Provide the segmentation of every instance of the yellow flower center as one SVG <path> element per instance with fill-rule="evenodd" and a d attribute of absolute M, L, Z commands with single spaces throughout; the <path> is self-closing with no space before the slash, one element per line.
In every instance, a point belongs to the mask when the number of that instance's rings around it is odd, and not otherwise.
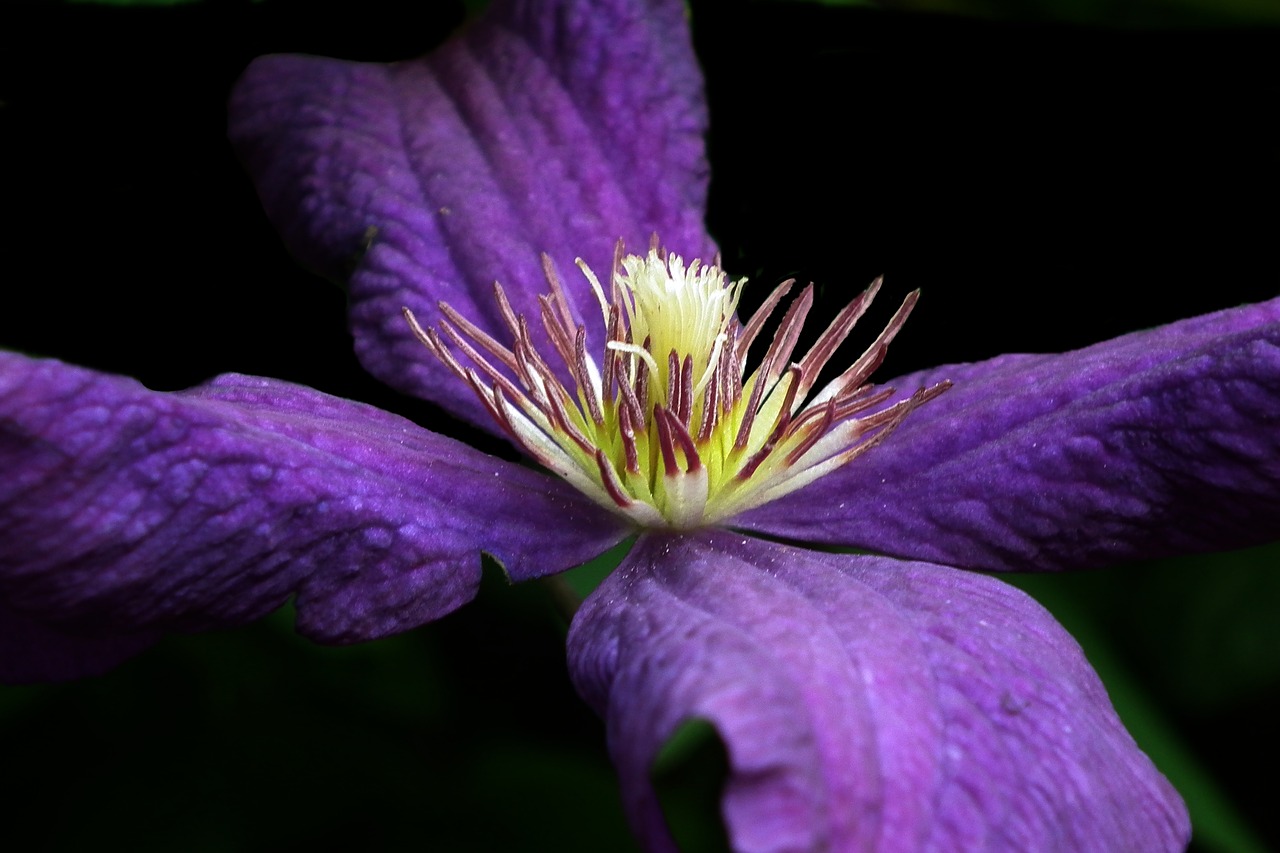
<path fill-rule="evenodd" d="M 603 322 L 603 340 L 590 345 L 585 326 L 574 323 L 564 289 L 548 258 L 542 260 L 551 293 L 540 297 L 542 326 L 570 381 L 563 381 L 534 343 L 525 316 L 515 314 L 499 284 L 494 293 L 512 339 L 510 347 L 499 342 L 443 302 L 440 328 L 424 330 L 406 308 L 405 313 L 416 335 L 439 359 L 472 387 L 503 430 L 534 458 L 604 506 L 647 528 L 689 529 L 714 524 L 796 490 L 853 459 L 886 437 L 910 411 L 948 388 L 944 382 L 890 404 L 895 389 L 866 384 L 919 296 L 911 293 L 883 331 L 854 364 L 811 396 L 816 377 L 875 297 L 879 280 L 843 309 L 800 362 L 790 361 L 813 297 L 811 284 L 792 302 L 757 368 L 746 374 L 747 352 L 794 281 L 779 285 L 744 327 L 735 312 L 745 279 L 729 282 L 721 268 L 652 249 L 645 256 L 625 255 L 619 243 L 607 286 L 578 258 L 577 263 L 598 298 Z M 464 367 L 455 350 L 475 365 Z"/>

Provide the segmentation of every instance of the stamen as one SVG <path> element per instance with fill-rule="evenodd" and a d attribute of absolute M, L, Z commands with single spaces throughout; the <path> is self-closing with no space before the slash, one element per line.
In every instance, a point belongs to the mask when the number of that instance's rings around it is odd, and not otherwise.
<path fill-rule="evenodd" d="M 553 303 L 553 297 L 546 295 L 539 295 L 540 315 L 544 329 L 547 333 L 549 339 L 564 363 L 571 368 L 576 357 L 574 352 L 573 337 L 576 331 L 572 328 L 566 330 L 560 324 L 560 320 L 557 309 Z"/>
<path fill-rule="evenodd" d="M 684 471 L 690 473 L 698 471 L 702 466 L 701 459 L 697 451 L 696 444 L 684 424 L 680 422 L 674 414 L 665 409 L 660 411 L 659 417 L 665 417 L 671 437 L 679 446 L 685 457 L 686 463 Z"/>
<path fill-rule="evenodd" d="M 651 355 L 647 360 L 643 360 L 635 364 L 634 379 L 635 392 L 640 401 L 645 402 L 649 401 L 649 387 L 652 377 L 658 376 L 658 367 L 656 361 Z M 648 353 L 649 339 L 645 338 L 645 351 Z"/>
<path fill-rule="evenodd" d="M 744 367 L 738 356 L 736 347 L 725 347 L 722 351 L 722 364 L 719 371 L 721 387 L 719 394 L 725 413 L 729 412 L 733 406 L 740 401 L 742 394 L 742 387 L 741 383 Z"/>
<path fill-rule="evenodd" d="M 437 306 L 454 327 L 459 329 L 493 355 L 509 368 L 514 369 L 515 358 L 511 350 L 504 347 L 465 317 L 457 312 L 447 302 L 440 302 Z M 461 339 L 454 333 L 449 335 L 458 343 Z M 441 326 L 447 331 L 452 327 L 442 322 Z"/>
<path fill-rule="evenodd" d="M 782 298 L 789 292 L 795 281 L 794 279 L 788 279 L 776 287 L 766 299 L 748 322 L 746 327 L 739 333 L 735 349 L 737 354 L 738 361 L 745 361 L 748 350 Z"/>
<path fill-rule="evenodd" d="M 797 431 L 807 426 L 806 421 L 810 421 L 815 417 L 822 418 L 817 424 L 807 429 L 802 441 L 788 452 L 786 459 L 787 465 L 795 465 L 798 461 L 831 427 L 835 421 L 836 406 L 834 399 L 816 410 L 812 408 L 801 414 L 794 426 Z M 806 418 L 806 414 L 814 417 Z"/>
<path fill-rule="evenodd" d="M 595 453 L 595 458 L 602 482 L 608 494 L 619 507 L 626 508 L 631 506 L 634 502 L 632 498 L 626 494 L 625 487 L 619 479 L 604 451 L 598 449 Z"/>
<path fill-rule="evenodd" d="M 545 252 L 541 254 L 542 270 L 551 290 L 551 294 L 559 311 L 559 325 L 567 332 L 571 333 L 576 326 L 569 307 L 571 305 L 550 256 Z"/>
<path fill-rule="evenodd" d="M 719 390 L 721 386 L 719 380 L 706 383 L 702 398 L 701 417 L 697 434 L 697 441 L 701 443 L 708 440 L 717 421 L 719 405 Z"/>
<path fill-rule="evenodd" d="M 517 333 L 520 320 L 516 315 L 505 294 L 504 290 L 499 283 L 495 281 L 493 287 L 496 302 L 509 331 L 513 335 Z"/>
<path fill-rule="evenodd" d="M 801 372 L 803 377 L 800 392 L 802 397 L 806 396 L 820 372 L 863 315 L 880 289 L 883 279 L 879 277 L 874 280 L 869 288 L 857 297 L 839 313 L 833 321 L 820 336 L 800 363 Z"/>
<path fill-rule="evenodd" d="M 591 418 L 599 427 L 605 424 L 602 406 L 600 379 L 596 369 L 586 352 L 585 329 L 579 326 L 575 338 L 574 351 L 575 355 L 574 366 L 575 378 L 588 407 Z"/>
<path fill-rule="evenodd" d="M 616 399 L 616 390 L 614 386 L 619 355 L 616 350 L 610 348 L 606 345 L 604 356 L 605 363 L 602 384 L 603 396 L 612 399 Z M 606 324 L 606 341 L 613 341 L 619 339 L 619 315 L 615 306 L 610 306 Z"/>
<path fill-rule="evenodd" d="M 635 387 L 623 381 L 619 386 L 623 406 L 628 412 L 634 425 L 642 425 L 645 421 L 644 406 L 637 391 L 645 391 L 638 381 Z"/>
<path fill-rule="evenodd" d="M 598 502 L 644 527 L 690 528 L 717 523 L 804 486 L 882 442 L 910 412 L 947 390 L 942 382 L 891 404 L 894 390 L 865 384 L 919 298 L 912 292 L 880 334 L 853 364 L 809 399 L 817 379 L 881 288 L 880 278 L 836 315 L 802 359 L 790 363 L 815 296 L 810 284 L 788 306 L 758 367 L 744 380 L 747 353 L 795 282 L 787 280 L 774 289 L 744 326 L 735 315 L 744 279 L 729 284 L 717 260 L 710 267 L 661 250 L 656 240 L 646 256 L 627 255 L 617 243 L 607 287 L 581 259 L 575 260 L 600 305 L 604 337 L 593 359 L 586 328 L 575 321 L 569 296 L 548 255 L 541 258 L 550 293 L 539 295 L 536 308 L 559 371 L 554 370 L 500 284 L 494 283 L 494 303 L 511 342 L 509 349 L 444 302 L 437 328 L 424 329 L 408 309 L 403 312 L 413 334 L 446 368 L 467 382 L 500 428 L 535 459 Z"/>
<path fill-rule="evenodd" d="M 626 467 L 627 471 L 633 474 L 640 474 L 639 465 L 631 409 L 624 407 L 619 412 L 619 425 L 623 446 Z"/>
<path fill-rule="evenodd" d="M 781 375 L 783 366 L 789 359 L 796 345 L 805 319 L 813 303 L 813 286 L 809 285 L 802 291 L 801 296 L 792 302 L 783 318 L 762 364 L 758 374 L 766 377 L 766 381 L 771 382 Z"/>
<path fill-rule="evenodd" d="M 848 389 L 862 384 L 883 361 L 889 345 L 903 326 L 919 299 L 920 292 L 918 289 L 908 294 L 890 321 L 864 353 L 851 366 L 816 395 L 813 402 L 821 402 L 830 396 L 840 396 Z"/>
<path fill-rule="evenodd" d="M 516 385 L 512 382 L 469 344 L 452 325 L 442 321 L 440 326 L 462 352 L 477 366 L 486 373 L 495 384 L 504 388 L 512 398 L 521 398 L 525 396 Z M 463 367 L 447 349 L 437 333 L 433 329 L 431 336 L 436 347 L 445 357 L 441 359 L 463 378 L 468 378 L 467 374 L 474 371 Z"/>
<path fill-rule="evenodd" d="M 799 369 L 793 366 L 789 372 L 790 380 L 787 384 L 783 400 L 778 406 L 774 426 L 758 450 L 739 471 L 737 476 L 740 480 L 749 478 L 773 451 L 786 432 L 791 420 L 790 411 L 797 387 L 796 377 Z"/>
<path fill-rule="evenodd" d="M 659 439 L 658 444 L 667 476 L 672 477 L 679 473 L 675 455 L 675 448 L 672 437 L 667 409 L 655 406 L 654 415 L 654 422 Z"/>
<path fill-rule="evenodd" d="M 675 412 L 676 417 L 682 426 L 686 428 L 690 423 L 692 415 L 693 395 L 693 355 L 686 354 L 680 368 L 680 377 L 678 398 L 673 400 L 677 404 Z"/>
<path fill-rule="evenodd" d="M 552 422 L 558 431 L 566 435 L 585 452 L 589 454 L 594 453 L 596 448 L 580 430 L 573 424 L 566 411 L 563 404 L 557 396 L 553 395 L 548 398 Z"/>

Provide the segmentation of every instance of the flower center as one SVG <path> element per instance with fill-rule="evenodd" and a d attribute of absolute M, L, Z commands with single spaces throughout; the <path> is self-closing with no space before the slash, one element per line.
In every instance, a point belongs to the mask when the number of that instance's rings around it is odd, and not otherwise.
<path fill-rule="evenodd" d="M 585 326 L 574 323 L 564 289 L 547 256 L 542 261 L 551 292 L 540 297 L 542 324 L 569 381 L 565 382 L 534 344 L 526 317 L 515 314 L 500 285 L 495 283 L 495 298 L 513 342 L 506 347 L 442 301 L 439 329 L 423 329 L 408 309 L 403 309 L 415 334 L 437 358 L 471 386 L 501 428 L 531 456 L 601 504 L 644 527 L 687 529 L 718 523 L 797 489 L 850 461 L 885 438 L 911 411 L 950 387 L 946 381 L 889 404 L 896 391 L 866 384 L 917 300 L 919 291 L 911 293 L 875 341 L 850 367 L 811 396 L 818 375 L 873 300 L 879 280 L 841 311 L 800 362 L 791 362 L 802 324 L 813 303 L 812 284 L 790 304 L 757 368 L 746 374 L 747 353 L 794 280 L 779 285 L 744 326 L 735 313 L 745 278 L 730 283 L 721 268 L 651 248 L 646 256 L 625 255 L 619 242 L 607 286 L 578 258 L 577 263 L 600 303 L 604 336 L 590 353 Z M 475 365 L 465 367 L 455 351 Z"/>

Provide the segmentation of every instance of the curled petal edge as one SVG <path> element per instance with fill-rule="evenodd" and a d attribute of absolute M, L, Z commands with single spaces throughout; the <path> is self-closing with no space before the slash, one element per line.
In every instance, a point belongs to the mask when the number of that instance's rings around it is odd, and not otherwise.
<path fill-rule="evenodd" d="M 648 850 L 675 850 L 648 775 L 655 756 L 682 721 L 709 720 L 725 743 L 730 769 L 721 805 L 733 848 L 753 851 L 978 849 L 1181 850 L 1189 840 L 1189 821 L 1180 798 L 1127 734 L 1075 642 L 1044 610 L 1020 592 L 992 578 L 932 564 L 813 553 L 721 531 L 680 536 L 643 536 L 622 566 L 584 603 L 568 635 L 571 674 L 579 692 L 604 718 L 629 817 Z"/>

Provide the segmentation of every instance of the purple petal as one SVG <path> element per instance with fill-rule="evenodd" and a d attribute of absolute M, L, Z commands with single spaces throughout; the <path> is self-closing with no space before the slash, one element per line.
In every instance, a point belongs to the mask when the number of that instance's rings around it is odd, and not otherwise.
<path fill-rule="evenodd" d="M 674 850 L 647 775 L 657 752 L 682 721 L 700 717 L 714 724 L 725 744 L 730 767 L 722 809 L 734 849 L 757 851 L 846 850 L 1181 850 L 1190 836 L 1189 822 L 1179 796 L 1132 742 L 1075 642 L 1045 611 L 1019 591 L 988 577 L 924 563 L 814 553 L 716 531 L 682 537 L 643 537 L 625 563 L 585 602 L 568 635 L 571 672 L 581 694 L 604 718 L 628 813 L 648 850 Z"/>
<path fill-rule="evenodd" d="M 382 411 L 279 381 L 228 375 L 184 393 L 149 392 L 133 380 L 0 352 L 0 610 L 0 647 L 7 651 L 36 635 L 44 622 L 50 634 L 99 638 L 127 646 L 167 631 L 190 631 L 254 620 L 296 595 L 299 631 L 323 642 L 352 642 L 403 630 L 438 617 L 473 598 L 480 575 L 480 550 L 493 554 L 515 579 L 561 570 L 593 556 L 626 534 L 612 516 L 555 479 L 489 457 Z"/>
<path fill-rule="evenodd" d="M 1140 332 L 1063 355 L 1007 355 L 979 364 L 942 367 L 892 382 L 903 391 L 949 378 L 956 386 L 912 415 L 892 437 L 860 459 L 796 494 L 735 519 L 734 525 L 782 537 L 862 548 L 893 555 L 984 569 L 1047 570 L 1099 567 L 1119 561 L 1250 546 L 1275 540 L 1280 533 L 1280 299 Z"/>
<path fill-rule="evenodd" d="M 441 299 L 493 332 L 502 329 L 491 285 L 500 280 L 517 311 L 529 315 L 535 335 L 542 335 L 536 295 L 547 291 L 539 254 L 548 252 L 568 284 L 575 315 L 597 324 L 600 309 L 573 261 L 579 255 L 604 276 L 618 237 L 643 250 L 655 231 L 673 252 L 708 258 L 715 250 L 702 225 L 708 174 L 703 141 L 707 120 L 700 77 L 680 0 L 541 0 L 494 3 L 488 14 L 424 59 L 389 66 L 298 56 L 271 56 L 254 61 L 232 94 L 230 131 L 259 188 L 264 205 L 294 253 L 329 276 L 351 281 L 351 319 L 359 358 L 371 373 L 403 390 L 433 399 L 485 428 L 493 427 L 469 388 L 444 370 L 411 335 L 400 310 L 407 305 L 427 324 L 435 324 Z"/>

